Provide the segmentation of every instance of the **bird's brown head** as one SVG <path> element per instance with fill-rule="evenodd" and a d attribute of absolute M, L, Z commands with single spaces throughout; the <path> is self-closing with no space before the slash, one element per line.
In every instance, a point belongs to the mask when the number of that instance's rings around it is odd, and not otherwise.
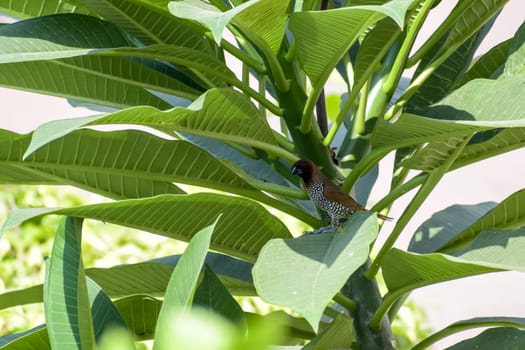
<path fill-rule="evenodd" d="M 305 184 L 308 184 L 311 180 L 316 170 L 316 166 L 314 164 L 311 160 L 299 160 L 293 164 L 292 169 L 291 171 L 292 175 L 298 175 L 304 180 Z"/>

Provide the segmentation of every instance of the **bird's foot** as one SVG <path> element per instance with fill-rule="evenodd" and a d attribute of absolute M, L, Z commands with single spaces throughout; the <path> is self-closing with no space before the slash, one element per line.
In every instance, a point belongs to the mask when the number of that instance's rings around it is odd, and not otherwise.
<path fill-rule="evenodd" d="M 325 226 L 313 231 L 306 231 L 304 235 L 324 234 L 327 233 L 335 233 L 336 229 L 336 227 L 329 225 L 330 226 Z"/>

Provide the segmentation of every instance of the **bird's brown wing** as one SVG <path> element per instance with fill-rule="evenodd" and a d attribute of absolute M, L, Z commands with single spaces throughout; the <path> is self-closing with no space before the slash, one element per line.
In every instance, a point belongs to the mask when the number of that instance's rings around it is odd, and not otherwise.
<path fill-rule="evenodd" d="M 355 211 L 363 210 L 365 209 L 350 196 L 346 193 L 342 191 L 339 187 L 329 180 L 326 181 L 324 181 L 324 194 L 326 199 L 330 201 L 336 202 L 342 204 L 351 208 Z"/>

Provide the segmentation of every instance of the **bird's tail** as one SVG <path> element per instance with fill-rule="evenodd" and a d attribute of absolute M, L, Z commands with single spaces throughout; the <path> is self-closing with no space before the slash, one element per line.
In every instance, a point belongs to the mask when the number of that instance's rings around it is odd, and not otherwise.
<path fill-rule="evenodd" d="M 386 221 L 391 221 L 394 219 L 390 217 L 379 213 L 377 213 L 378 218 L 379 218 Z"/>

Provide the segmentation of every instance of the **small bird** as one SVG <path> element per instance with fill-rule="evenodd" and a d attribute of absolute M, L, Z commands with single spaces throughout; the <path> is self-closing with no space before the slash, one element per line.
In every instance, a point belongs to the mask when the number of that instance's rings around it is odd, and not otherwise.
<path fill-rule="evenodd" d="M 349 195 L 343 191 L 326 176 L 320 170 L 311 160 L 299 160 L 293 164 L 291 174 L 300 176 L 303 180 L 306 189 L 311 200 L 320 208 L 328 213 L 331 218 L 331 226 L 338 226 L 340 219 L 350 217 L 354 212 L 366 210 Z M 378 217 L 384 220 L 393 220 L 389 217 L 378 213 Z"/>

